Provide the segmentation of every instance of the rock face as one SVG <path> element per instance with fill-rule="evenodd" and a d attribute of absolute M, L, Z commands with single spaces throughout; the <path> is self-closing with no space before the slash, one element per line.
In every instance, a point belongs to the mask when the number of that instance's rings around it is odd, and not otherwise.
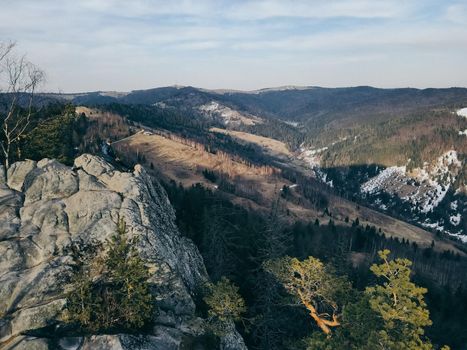
<path fill-rule="evenodd" d="M 202 342 L 196 341 L 204 332 L 202 320 L 195 316 L 195 304 L 192 297 L 197 289 L 208 280 L 203 261 L 197 249 L 191 241 L 181 236 L 174 222 L 175 214 L 162 187 L 151 180 L 142 167 L 137 165 L 132 173 L 120 172 L 99 157 L 88 155 L 83 155 L 76 159 L 72 169 L 53 160 L 46 159 L 36 162 L 27 160 L 13 164 L 8 171 L 8 183 L 0 182 L 0 349 L 172 349 L 191 348 L 204 349 Z M 66 302 L 63 296 L 67 289 L 73 260 L 66 250 L 74 242 L 83 246 L 104 241 L 115 233 L 119 218 L 124 218 L 130 236 L 138 236 L 138 249 L 141 255 L 148 263 L 157 267 L 150 280 L 157 288 L 157 305 L 160 312 L 154 317 L 155 325 L 150 334 L 141 335 L 125 334 L 55 339 L 51 330 L 60 325 L 60 317 Z M 221 340 L 222 349 L 247 349 L 240 336 L 234 328 Z M 51 334 L 44 335 L 44 328 Z"/>

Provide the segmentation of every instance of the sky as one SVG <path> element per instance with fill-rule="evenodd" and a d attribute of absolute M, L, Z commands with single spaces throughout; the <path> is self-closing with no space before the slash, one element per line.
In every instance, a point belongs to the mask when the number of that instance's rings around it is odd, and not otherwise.
<path fill-rule="evenodd" d="M 336 87 L 366 85 L 381 87 L 434 87 L 467 86 L 467 0 L 250 0 L 47 0 L 0 0 L 0 41 L 13 40 L 17 42 L 17 49 L 46 72 L 47 81 L 43 89 L 53 92 L 109 91 L 126 91 L 173 85 L 188 85 L 212 89 L 221 88 L 249 90 L 288 85 Z"/>

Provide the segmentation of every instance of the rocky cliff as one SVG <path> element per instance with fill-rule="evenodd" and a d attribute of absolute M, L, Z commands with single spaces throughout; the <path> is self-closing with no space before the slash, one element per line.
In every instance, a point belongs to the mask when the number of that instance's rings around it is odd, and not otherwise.
<path fill-rule="evenodd" d="M 132 173 L 120 172 L 99 157 L 83 155 L 76 159 L 72 168 L 46 158 L 38 162 L 27 160 L 13 164 L 8 171 L 8 182 L 0 184 L 0 349 L 178 349 L 205 348 L 200 338 L 204 334 L 203 321 L 195 315 L 195 305 L 193 296 L 198 288 L 208 280 L 201 256 L 191 241 L 181 236 L 174 222 L 175 214 L 162 187 L 151 180 L 142 167 L 136 166 Z M 55 331 L 64 325 L 61 318 L 66 302 L 64 294 L 70 287 L 70 278 L 74 262 L 68 248 L 72 244 L 84 247 L 104 241 L 114 234 L 119 218 L 125 218 L 129 236 L 138 236 L 138 251 L 151 267 L 151 282 L 155 287 L 158 313 L 153 316 L 155 326 L 146 334 L 124 334 L 65 337 L 57 337 Z M 221 346 L 225 349 L 245 349 L 244 342 L 232 326 L 232 331 L 222 339 Z"/>

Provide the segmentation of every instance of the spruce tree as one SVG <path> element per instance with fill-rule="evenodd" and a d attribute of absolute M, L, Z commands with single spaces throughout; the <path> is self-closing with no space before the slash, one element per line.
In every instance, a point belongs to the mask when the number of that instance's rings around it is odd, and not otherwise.
<path fill-rule="evenodd" d="M 145 326 L 152 318 L 154 310 L 154 297 L 151 293 L 148 281 L 150 276 L 144 261 L 139 255 L 136 247 L 137 239 L 127 237 L 125 222 L 120 220 L 116 233 L 106 244 L 106 254 L 102 257 L 94 257 L 90 263 L 83 265 L 75 277 L 72 290 L 67 294 L 67 306 L 66 317 L 67 321 L 77 324 L 81 331 L 97 333 L 119 330 L 136 330 Z"/>

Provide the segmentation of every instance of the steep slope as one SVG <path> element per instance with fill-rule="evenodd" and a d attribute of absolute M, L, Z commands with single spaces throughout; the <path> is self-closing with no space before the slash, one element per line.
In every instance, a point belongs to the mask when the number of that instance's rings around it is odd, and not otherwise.
<path fill-rule="evenodd" d="M 432 228 L 460 238 L 463 242 L 467 242 L 467 236 L 463 235 L 466 225 L 464 221 L 466 200 L 466 188 L 462 181 L 458 181 L 459 177 L 465 166 L 465 162 L 461 162 L 456 151 L 450 150 L 442 155 L 432 164 L 427 163 L 421 168 L 416 168 L 408 171 L 405 166 L 399 167 L 390 167 L 383 170 L 376 176 L 371 178 L 361 186 L 360 191 L 375 203 L 379 204 L 381 209 L 386 210 L 391 206 L 398 205 L 398 201 L 390 199 L 395 198 L 407 205 L 398 209 L 403 213 L 416 215 L 422 226 Z M 444 208 L 440 207 L 443 203 L 448 205 Z"/>
<path fill-rule="evenodd" d="M 228 153 L 208 152 L 204 145 L 166 133 L 160 134 L 156 132 L 139 132 L 123 140 L 112 143 L 111 147 L 120 158 L 131 164 L 137 161 L 138 157 L 150 165 L 148 171 L 168 181 L 172 180 L 188 189 L 198 182 L 217 192 L 225 194 L 232 202 L 260 213 L 267 214 L 280 194 L 282 200 L 282 204 L 287 210 L 286 220 L 292 223 L 298 220 L 313 222 L 317 219 L 323 220 L 325 208 L 332 213 L 332 219 L 338 224 L 350 226 L 348 219 L 358 217 L 362 225 L 377 226 L 389 237 L 395 237 L 417 243 L 420 247 L 429 247 L 432 241 L 436 242 L 436 250 L 440 252 L 448 250 L 463 254 L 454 243 L 420 228 L 336 196 L 317 182 L 307 177 L 292 179 L 281 173 L 278 168 L 256 166 L 237 158 Z M 291 154 L 286 152 L 285 145 L 274 140 L 250 134 L 223 130 L 243 143 L 262 147 L 279 161 L 274 164 L 282 164 L 285 173 L 289 170 L 307 172 L 301 161 L 295 160 Z M 206 177 L 206 171 L 210 172 L 214 178 Z M 282 193 L 284 186 L 288 189 L 286 195 Z M 218 133 L 221 129 L 212 129 L 212 133 Z"/>
<path fill-rule="evenodd" d="M 194 133 L 198 133 L 197 141 L 202 143 L 209 135 L 205 130 L 212 127 L 221 127 L 276 139 L 285 143 L 291 152 L 297 151 L 298 157 L 308 162 L 317 178 L 332 186 L 339 192 L 362 201 L 399 218 L 422 225 L 434 231 L 439 230 L 456 236 L 463 235 L 467 229 L 464 220 L 467 141 L 465 134 L 467 127 L 467 120 L 464 116 L 467 103 L 467 88 L 437 89 L 380 89 L 368 87 L 338 88 L 334 89 L 317 87 L 266 89 L 251 92 L 202 90 L 191 87 L 168 87 L 134 92 L 113 99 L 127 105 L 129 110 L 138 109 L 138 113 L 123 113 L 131 119 L 146 125 L 165 128 L 192 137 Z M 389 172 L 382 173 L 388 180 L 388 184 L 397 181 L 396 173 L 391 173 L 392 167 L 405 167 L 404 175 L 405 183 L 410 183 L 409 193 L 418 193 L 416 201 L 410 194 L 391 191 L 390 186 L 382 186 L 376 195 L 360 190 L 360 186 L 387 168 Z M 450 152 L 455 152 L 459 166 L 438 168 L 438 174 L 425 169 L 436 168 L 439 161 Z M 149 112 L 144 119 L 140 110 L 142 105 L 164 111 L 177 111 L 182 117 L 169 116 L 163 119 L 158 111 Z M 438 192 L 436 183 L 444 188 Z M 435 205 L 423 205 L 431 201 Z"/>
<path fill-rule="evenodd" d="M 204 333 L 203 321 L 195 315 L 194 294 L 208 279 L 201 256 L 192 242 L 180 235 L 174 222 L 175 214 L 162 187 L 152 181 L 141 166 L 136 166 L 132 173 L 120 172 L 99 157 L 84 154 L 75 160 L 73 169 L 46 158 L 38 162 L 26 161 L 14 163 L 8 171 L 8 182 L 0 185 L 0 349 L 181 349 L 188 345 L 204 347 L 199 339 Z M 67 337 L 61 315 L 66 303 L 63 293 L 70 289 L 70 278 L 75 262 L 68 248 L 73 244 L 80 247 L 82 254 L 97 242 L 105 242 L 115 231 L 119 218 L 124 218 L 130 236 L 138 238 L 138 250 L 150 267 L 151 277 L 149 281 L 156 296 L 158 312 L 153 315 L 154 327 L 145 334 L 129 334 L 97 335 L 82 337 Z M 223 349 L 245 349 L 243 341 L 233 327 L 221 341 Z"/>

